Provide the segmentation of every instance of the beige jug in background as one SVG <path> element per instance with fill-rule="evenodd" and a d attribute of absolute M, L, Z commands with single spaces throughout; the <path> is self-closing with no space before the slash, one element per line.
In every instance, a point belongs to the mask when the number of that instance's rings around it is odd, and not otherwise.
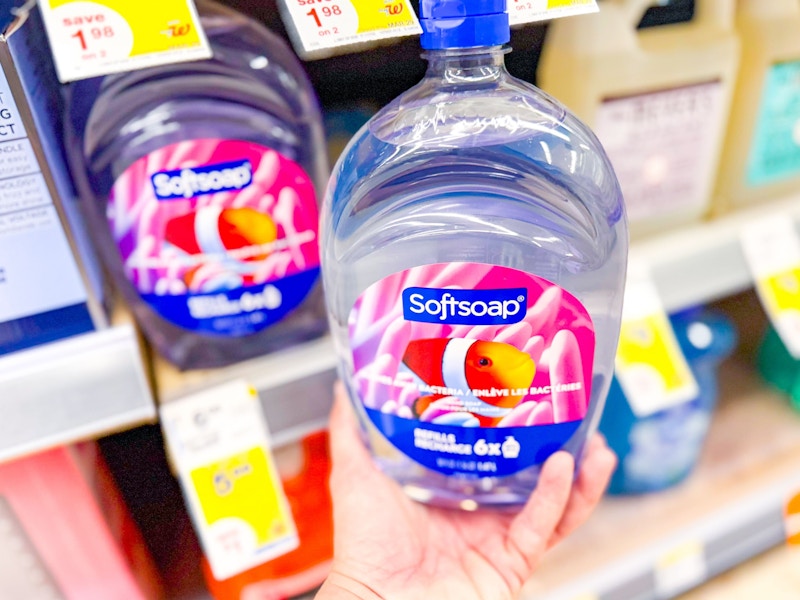
<path fill-rule="evenodd" d="M 541 88 L 565 104 L 593 129 L 607 151 L 617 173 L 625 199 L 632 237 L 640 237 L 701 219 L 711 212 L 711 198 L 739 60 L 739 44 L 734 28 L 735 0 L 697 0 L 692 21 L 636 30 L 645 11 L 655 3 L 651 0 L 607 0 L 599 2 L 600 13 L 557 19 L 550 24 L 539 67 L 538 82 Z"/>
<path fill-rule="evenodd" d="M 756 202 L 778 198 L 800 193 L 800 0 L 739 0 L 736 18 L 736 25 L 742 46 L 741 64 L 715 193 L 718 213 Z"/>

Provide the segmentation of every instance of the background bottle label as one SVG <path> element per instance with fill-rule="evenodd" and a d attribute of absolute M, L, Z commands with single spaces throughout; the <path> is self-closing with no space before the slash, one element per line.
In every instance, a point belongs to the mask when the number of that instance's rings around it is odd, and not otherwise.
<path fill-rule="evenodd" d="M 441 473 L 474 476 L 506 476 L 542 462 L 561 447 L 576 433 L 589 408 L 595 336 L 591 318 L 576 297 L 541 277 L 504 267 L 477 263 L 444 263 L 416 267 L 390 276 L 372 285 L 360 296 L 350 314 L 349 334 L 353 356 L 355 389 L 370 420 L 395 447 L 424 466 Z"/>
<path fill-rule="evenodd" d="M 759 113 L 747 166 L 747 183 L 753 186 L 764 185 L 800 174 L 800 61 L 792 61 L 773 65 L 766 74 Z"/>
<path fill-rule="evenodd" d="M 126 275 L 144 299 L 163 318 L 187 330 L 227 336 L 241 336 L 255 333 L 280 320 L 304 300 L 319 275 L 318 212 L 313 184 L 301 167 L 276 151 L 248 141 L 205 139 L 181 142 L 160 149 L 134 162 L 115 182 L 107 208 L 108 223 L 119 248 Z"/>
<path fill-rule="evenodd" d="M 720 138 L 724 125 L 724 85 L 717 80 L 698 84 L 623 97 L 607 98 L 598 107 L 594 128 L 612 163 L 619 179 L 631 223 L 688 211 L 703 211 L 709 202 Z"/>

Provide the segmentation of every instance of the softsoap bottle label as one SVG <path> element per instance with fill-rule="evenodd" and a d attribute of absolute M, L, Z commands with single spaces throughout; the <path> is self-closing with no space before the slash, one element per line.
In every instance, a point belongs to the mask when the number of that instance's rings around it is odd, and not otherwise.
<path fill-rule="evenodd" d="M 478 263 L 444 263 L 417 267 L 391 275 L 368 288 L 359 298 L 350 314 L 349 327 L 357 394 L 371 422 L 395 447 L 427 468 L 449 475 L 474 476 L 506 476 L 542 462 L 556 449 L 564 445 L 580 427 L 589 407 L 595 338 L 592 320 L 577 298 L 541 277 L 504 267 Z"/>
<path fill-rule="evenodd" d="M 108 221 L 122 258 L 128 279 L 147 303 L 165 319 L 186 330 L 231 337 L 249 335 L 273 325 L 302 303 L 316 282 L 319 272 L 317 233 L 318 212 L 313 184 L 300 166 L 274 150 L 247 141 L 207 139 L 186 141 L 162 148 L 136 161 L 116 180 L 107 208 Z"/>

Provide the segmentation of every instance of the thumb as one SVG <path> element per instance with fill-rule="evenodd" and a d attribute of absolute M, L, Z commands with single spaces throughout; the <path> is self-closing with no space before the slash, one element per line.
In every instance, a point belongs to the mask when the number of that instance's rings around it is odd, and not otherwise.
<path fill-rule="evenodd" d="M 552 455 L 543 465 L 536 489 L 518 515 L 513 520 L 509 529 L 508 539 L 509 547 L 520 554 L 529 570 L 529 575 L 535 570 L 540 560 L 548 549 L 549 543 L 564 514 L 569 500 L 572 487 L 575 464 L 573 457 L 568 452 L 560 451 Z"/>

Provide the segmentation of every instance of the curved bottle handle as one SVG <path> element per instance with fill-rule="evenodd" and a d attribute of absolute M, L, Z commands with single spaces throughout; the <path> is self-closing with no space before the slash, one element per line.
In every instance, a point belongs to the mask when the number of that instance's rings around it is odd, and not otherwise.
<path fill-rule="evenodd" d="M 796 18 L 800 13 L 800 3 L 796 0 L 739 0 L 739 10 L 741 15 L 749 17 L 774 18 L 779 18 L 783 17 L 792 18 Z"/>
<path fill-rule="evenodd" d="M 643 17 L 645 12 L 651 7 L 658 3 L 654 0 L 612 0 L 611 4 L 616 5 L 628 25 L 635 29 Z"/>
<path fill-rule="evenodd" d="M 735 0 L 695 0 L 695 14 L 693 20 L 700 27 L 707 27 L 733 31 L 735 11 Z M 612 4 L 617 5 L 622 12 L 629 26 L 634 28 L 638 25 L 647 9 L 657 4 L 654 0 L 612 0 Z"/>
<path fill-rule="evenodd" d="M 696 0 L 694 21 L 701 27 L 714 28 L 731 32 L 734 28 L 736 5 L 736 0 Z"/>

